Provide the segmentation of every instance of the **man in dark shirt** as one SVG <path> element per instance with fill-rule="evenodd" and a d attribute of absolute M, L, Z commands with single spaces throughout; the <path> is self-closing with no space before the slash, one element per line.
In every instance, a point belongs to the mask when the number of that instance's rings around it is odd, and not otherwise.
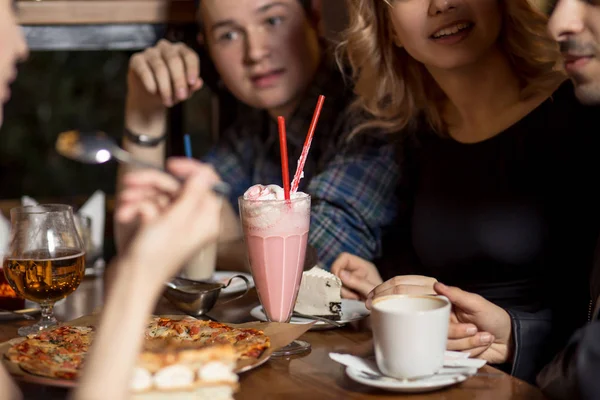
<path fill-rule="evenodd" d="M 332 61 L 324 40 L 320 38 L 320 0 L 201 0 L 198 5 L 201 27 L 200 41 L 207 50 L 222 84 L 241 104 L 241 108 L 220 135 L 216 144 L 201 160 L 212 165 L 221 178 L 233 188 L 229 201 L 224 207 L 225 238 L 240 237 L 236 200 L 253 184 L 281 184 L 282 178 L 276 121 L 277 115 L 286 117 L 290 178 L 294 175 L 318 96 L 322 94 L 326 97 L 299 189 L 311 195 L 312 201 L 309 244 L 316 249 L 321 265 L 327 268 L 341 252 L 350 252 L 370 260 L 379 254 L 381 229 L 394 219 L 396 199 L 394 193 L 398 170 L 395 164 L 393 146 L 384 138 L 361 136 L 348 141 L 348 133 L 354 128 L 346 108 L 353 101 L 352 90 L 346 87 L 342 75 Z M 133 56 L 130 64 L 126 113 L 125 148 L 151 163 L 163 163 L 167 108 L 186 99 L 202 87 L 199 56 L 183 43 L 172 43 L 162 40 L 156 46 Z M 234 264 L 246 260 L 240 246 L 229 246 L 225 252 L 220 248 L 220 268 L 225 257 Z M 126 241 L 126 230 L 120 229 L 117 242 Z"/>
<path fill-rule="evenodd" d="M 590 280 L 591 298 L 589 309 L 589 323 L 574 334 L 567 346 L 538 376 L 538 384 L 549 397 L 560 399 L 573 399 L 577 398 L 592 399 L 600 398 L 600 321 L 598 317 L 598 309 L 600 305 L 600 240 L 597 247 L 592 275 Z M 549 23 L 549 31 L 559 43 L 565 59 L 565 67 L 575 84 L 575 92 L 580 101 L 587 104 L 600 104 L 600 0 L 558 0 Z"/>

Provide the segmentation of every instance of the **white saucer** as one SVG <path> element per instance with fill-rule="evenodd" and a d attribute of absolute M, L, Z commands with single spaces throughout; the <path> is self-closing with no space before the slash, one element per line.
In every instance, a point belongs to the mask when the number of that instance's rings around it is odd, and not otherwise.
<path fill-rule="evenodd" d="M 254 287 L 254 282 L 251 274 L 247 273 L 231 271 L 215 271 L 212 277 L 212 280 L 220 283 L 227 284 L 230 278 L 236 275 L 241 275 L 247 278 L 250 283 L 249 287 L 251 288 Z M 245 282 L 241 279 L 234 279 L 229 287 L 226 288 L 221 291 L 222 294 L 234 294 L 241 293 L 245 290 L 246 286 Z"/>
<path fill-rule="evenodd" d="M 18 315 L 23 314 L 35 316 L 41 312 L 38 304 L 36 307 L 27 308 L 16 310 L 14 312 L 4 311 L 0 311 L 0 321 L 6 321 L 18 319 L 23 318 Z"/>
<path fill-rule="evenodd" d="M 355 300 L 341 299 L 341 305 L 342 311 L 340 320 L 336 321 L 345 324 L 354 321 L 360 320 L 370 315 L 370 313 L 366 308 L 363 302 Z M 260 305 L 252 309 L 250 313 L 253 317 L 261 321 L 267 321 L 266 316 L 262 310 L 262 306 Z M 322 321 L 317 321 L 310 330 L 318 330 L 335 328 L 335 326 Z M 314 321 L 315 320 L 296 317 L 292 317 L 290 323 L 295 324 L 306 324 Z"/>
<path fill-rule="evenodd" d="M 406 393 L 418 393 L 429 392 L 437 390 L 460 383 L 466 380 L 468 376 L 461 374 L 434 375 L 429 377 L 413 381 L 404 381 L 389 377 L 377 375 L 372 375 L 366 374 L 352 367 L 348 367 L 345 372 L 351 379 L 362 384 L 373 387 L 390 391 Z"/>

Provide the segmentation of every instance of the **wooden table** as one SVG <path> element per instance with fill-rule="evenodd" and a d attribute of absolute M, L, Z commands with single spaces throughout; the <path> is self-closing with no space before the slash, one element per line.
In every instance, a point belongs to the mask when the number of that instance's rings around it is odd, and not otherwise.
<path fill-rule="evenodd" d="M 312 349 L 311 353 L 303 357 L 287 359 L 273 359 L 256 370 L 240 375 L 241 391 L 235 396 L 237 400 L 258 399 L 264 400 L 275 399 L 295 400 L 306 399 L 386 399 L 400 395 L 375 389 L 355 383 L 346 376 L 343 367 L 328 358 L 329 351 L 355 351 L 370 345 L 371 334 L 362 325 L 353 325 L 342 329 L 308 332 L 301 338 L 311 343 Z M 414 399 L 442 399 L 446 400 L 461 399 L 544 399 L 539 389 L 487 366 L 480 371 L 494 374 L 488 377 L 473 377 L 463 383 L 447 389 L 427 394 L 405 396 Z M 72 319 L 88 314 L 102 304 L 102 278 L 85 280 L 77 291 L 56 308 L 56 312 L 63 320 Z M 214 318 L 223 321 L 241 323 L 252 319 L 248 312 L 258 303 L 255 291 L 244 298 L 222 307 L 215 308 L 210 314 Z M 67 391 L 21 383 L 26 398 L 51 400 L 66 398 Z M 16 331 L 18 327 L 28 325 L 27 321 L 0 322 L 0 341 L 5 341 L 17 336 Z M 165 301 L 161 301 L 157 307 L 158 313 L 174 313 Z"/>

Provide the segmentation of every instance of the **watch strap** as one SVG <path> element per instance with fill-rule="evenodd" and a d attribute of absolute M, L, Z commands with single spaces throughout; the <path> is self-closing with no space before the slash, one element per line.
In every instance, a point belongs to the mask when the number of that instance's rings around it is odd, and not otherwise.
<path fill-rule="evenodd" d="M 163 134 L 162 136 L 156 137 L 142 134 L 138 134 L 134 133 L 127 128 L 124 128 L 124 136 L 131 142 L 140 146 L 145 147 L 154 147 L 165 141 L 167 137 L 167 133 Z"/>

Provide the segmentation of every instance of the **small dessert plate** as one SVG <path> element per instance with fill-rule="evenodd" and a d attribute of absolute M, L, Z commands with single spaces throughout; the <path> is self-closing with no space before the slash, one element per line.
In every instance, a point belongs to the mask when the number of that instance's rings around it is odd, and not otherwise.
<path fill-rule="evenodd" d="M 31 307 L 33 308 L 28 308 L 12 311 L 4 310 L 0 310 L 0 321 L 6 321 L 25 318 L 21 315 L 35 316 L 41 312 L 40 308 Z"/>
<path fill-rule="evenodd" d="M 248 288 L 254 287 L 254 283 L 252 275 L 248 273 L 237 272 L 233 271 L 215 271 L 210 281 L 226 284 L 233 276 L 237 276 L 241 275 L 245 277 L 249 282 Z M 244 281 L 240 280 L 235 280 L 226 288 L 222 289 L 221 294 L 225 295 L 226 294 L 228 295 L 240 293 L 246 291 L 246 285 Z"/>
<path fill-rule="evenodd" d="M 355 300 L 341 299 L 341 306 L 342 310 L 340 319 L 337 322 L 344 324 L 351 322 L 360 320 L 370 315 L 370 312 L 366 308 L 363 302 Z M 261 321 L 267 321 L 266 315 L 264 313 L 260 305 L 252 309 L 250 313 L 253 317 Z M 333 329 L 336 327 L 323 321 L 317 321 L 310 330 L 318 330 Z M 304 324 L 314 322 L 315 320 L 305 318 L 293 317 L 289 323 L 296 324 Z"/>

